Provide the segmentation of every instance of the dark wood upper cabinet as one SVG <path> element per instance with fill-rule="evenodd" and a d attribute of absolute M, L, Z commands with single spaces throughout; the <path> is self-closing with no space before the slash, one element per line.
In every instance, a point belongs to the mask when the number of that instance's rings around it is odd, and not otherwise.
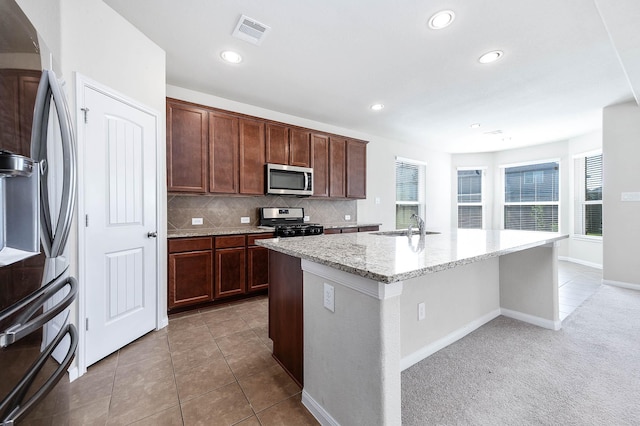
<path fill-rule="evenodd" d="M 240 157 L 239 161 L 240 183 L 240 194 L 263 195 L 265 191 L 264 175 L 265 155 L 265 132 L 263 122 L 255 120 L 244 119 L 240 119 Z"/>
<path fill-rule="evenodd" d="M 329 168 L 330 178 L 329 193 L 330 197 L 345 197 L 346 191 L 345 185 L 346 147 L 346 140 L 343 138 L 335 137 L 331 137 L 329 143 Z"/>
<path fill-rule="evenodd" d="M 366 143 L 362 141 L 352 140 L 347 140 L 346 145 L 346 197 L 349 198 L 366 199 Z"/>
<path fill-rule="evenodd" d="M 290 128 L 289 151 L 289 164 L 293 166 L 308 167 L 310 166 L 311 149 L 310 146 L 310 131 L 303 129 L 298 129 Z"/>
<path fill-rule="evenodd" d="M 366 198 L 366 142 L 335 135 L 324 134 L 308 129 L 270 121 L 250 116 L 167 98 L 167 183 L 169 192 L 261 195 L 265 195 L 265 163 L 271 163 L 314 168 L 314 197 L 348 198 L 353 199 Z M 3 127 L 11 127 L 9 141 L 13 144 L 8 149 L 15 146 L 20 127 L 7 117 L 19 113 L 3 110 L 1 118 Z M 3 80 L 1 84 L 8 87 L 5 93 L 12 96 L 19 91 L 18 81 L 10 82 Z M 26 80 L 21 86 L 26 93 L 32 88 Z"/>
<path fill-rule="evenodd" d="M 168 191 L 205 193 L 208 189 L 208 110 L 167 100 L 167 179 Z"/>
<path fill-rule="evenodd" d="M 266 163 L 285 164 L 289 164 L 289 127 L 273 123 L 268 123 L 266 127 Z"/>
<path fill-rule="evenodd" d="M 329 137 L 326 135 L 314 133 L 311 136 L 311 166 L 314 171 L 313 179 L 314 191 L 313 195 L 319 197 L 329 197 Z"/>
<path fill-rule="evenodd" d="M 238 165 L 239 141 L 239 120 L 236 116 L 215 112 L 209 112 L 209 191 L 213 193 L 238 193 L 239 188 L 238 184 L 239 180 Z"/>
<path fill-rule="evenodd" d="M 266 133 L 266 162 L 271 163 L 306 167 L 310 166 L 311 149 L 310 146 L 310 136 L 311 132 L 307 129 L 292 128 L 275 123 L 268 123 Z"/>

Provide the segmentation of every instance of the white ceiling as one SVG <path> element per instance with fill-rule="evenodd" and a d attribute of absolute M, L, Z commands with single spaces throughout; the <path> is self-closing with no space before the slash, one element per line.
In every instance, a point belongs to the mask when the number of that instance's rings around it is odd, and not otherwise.
<path fill-rule="evenodd" d="M 398 141 L 421 144 L 434 149 L 455 153 L 493 151 L 565 139 L 601 128 L 602 107 L 633 98 L 632 77 L 640 58 L 640 1 L 636 0 L 329 0 L 315 1 L 293 0 L 104 0 L 167 52 L 167 83 L 261 107 Z M 242 13 L 273 28 L 259 47 L 230 35 Z M 445 8 L 455 11 L 457 17 L 450 27 L 436 31 L 426 26 L 430 15 Z M 236 66 L 221 62 L 220 52 L 227 49 L 237 50 L 245 60 Z M 477 57 L 492 49 L 504 50 L 504 58 L 492 64 L 480 64 Z M 368 106 L 380 102 L 386 106 L 382 111 L 372 112 Z M 471 123 L 482 123 L 479 129 L 470 128 Z M 502 135 L 485 135 L 500 130 Z"/>

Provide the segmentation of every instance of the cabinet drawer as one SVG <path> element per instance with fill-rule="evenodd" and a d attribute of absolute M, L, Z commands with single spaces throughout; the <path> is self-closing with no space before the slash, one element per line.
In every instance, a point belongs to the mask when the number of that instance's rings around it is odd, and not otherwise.
<path fill-rule="evenodd" d="M 224 248 L 243 247 L 245 246 L 245 235 L 232 235 L 228 236 L 215 237 L 215 248 L 218 249 Z"/>
<path fill-rule="evenodd" d="M 256 240 L 273 238 L 275 234 L 271 233 L 268 233 L 264 234 L 255 234 L 247 235 L 247 246 L 256 246 L 255 242 Z"/>
<path fill-rule="evenodd" d="M 341 229 L 339 228 L 325 228 L 324 230 L 324 234 L 337 234 L 341 233 Z"/>
<path fill-rule="evenodd" d="M 379 226 L 363 226 L 365 227 L 360 227 L 358 228 L 358 232 L 366 232 L 375 231 L 379 231 Z"/>
<path fill-rule="evenodd" d="M 168 249 L 169 253 L 185 252 L 189 251 L 208 250 L 212 249 L 212 241 L 211 237 L 204 237 L 202 238 L 171 239 L 168 240 Z"/>
<path fill-rule="evenodd" d="M 344 228 L 342 229 L 342 233 L 356 233 L 358 232 L 358 228 L 356 227 L 347 227 L 349 228 Z"/>

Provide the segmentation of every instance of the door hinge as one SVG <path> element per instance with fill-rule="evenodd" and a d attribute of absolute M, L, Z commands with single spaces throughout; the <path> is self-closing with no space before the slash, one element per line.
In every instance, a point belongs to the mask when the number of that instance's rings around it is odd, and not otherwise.
<path fill-rule="evenodd" d="M 85 108 L 81 108 L 81 112 L 82 110 L 84 113 L 84 123 L 87 124 L 88 122 L 88 116 L 89 108 L 83 107 Z"/>
<path fill-rule="evenodd" d="M 89 223 L 88 213 L 87 215 L 86 213 L 85 218 L 85 227 L 88 227 Z"/>
<path fill-rule="evenodd" d="M 85 331 L 88 331 L 89 329 L 89 319 L 87 318 L 85 318 Z"/>

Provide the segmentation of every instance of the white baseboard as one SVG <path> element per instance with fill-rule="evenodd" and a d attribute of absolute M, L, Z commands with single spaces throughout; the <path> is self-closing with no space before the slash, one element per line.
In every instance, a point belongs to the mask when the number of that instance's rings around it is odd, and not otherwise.
<path fill-rule="evenodd" d="M 586 266 L 601 270 L 603 269 L 603 265 L 597 263 L 585 261 L 580 259 L 563 256 L 558 256 L 558 260 L 566 261 Z"/>
<path fill-rule="evenodd" d="M 79 376 L 80 378 L 78 367 L 73 367 L 68 370 L 69 381 L 72 382 L 78 378 Z"/>
<path fill-rule="evenodd" d="M 501 308 L 501 314 L 504 316 L 535 325 L 540 327 L 557 331 L 561 329 L 561 321 L 559 320 L 555 321 L 515 311 L 503 308 Z"/>
<path fill-rule="evenodd" d="M 440 350 L 462 338 L 500 315 L 502 310 L 496 309 L 471 322 L 440 339 L 432 343 L 427 345 L 416 351 L 406 356 L 401 359 L 401 372 L 406 369 L 423 360 L 434 353 Z"/>
<path fill-rule="evenodd" d="M 618 281 L 610 280 L 604 280 L 603 278 L 603 284 L 624 288 L 640 291 L 640 284 L 622 282 Z"/>
<path fill-rule="evenodd" d="M 326 426 L 341 426 L 320 404 L 316 401 L 303 389 L 301 400 L 302 404 L 306 407 L 321 425 Z"/>

